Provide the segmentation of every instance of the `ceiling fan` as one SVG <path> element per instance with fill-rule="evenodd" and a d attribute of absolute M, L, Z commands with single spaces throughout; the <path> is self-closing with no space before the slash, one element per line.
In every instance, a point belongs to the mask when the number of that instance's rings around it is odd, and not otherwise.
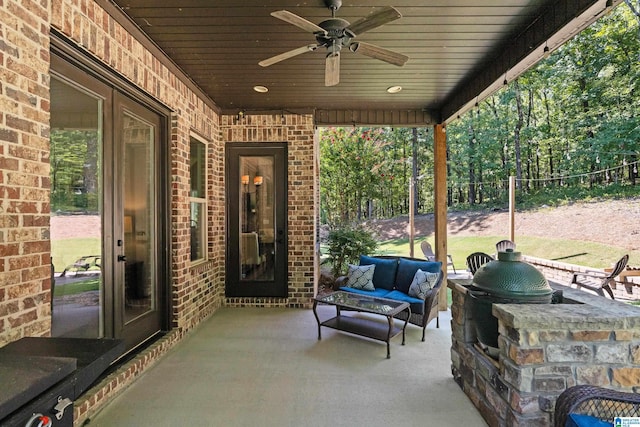
<path fill-rule="evenodd" d="M 368 43 L 352 40 L 360 34 L 388 23 L 402 17 L 399 11 L 391 6 L 381 8 L 372 14 L 352 24 L 345 20 L 335 16 L 336 12 L 342 5 L 342 0 L 325 0 L 325 4 L 331 11 L 332 17 L 322 22 L 317 25 L 291 12 L 284 10 L 272 12 L 271 15 L 288 23 L 314 34 L 317 43 L 303 46 L 272 57 L 259 62 L 259 66 L 266 67 L 304 53 L 314 51 L 324 46 L 328 51 L 325 63 L 325 86 L 333 86 L 339 84 L 340 72 L 340 51 L 345 47 L 352 52 L 362 54 L 398 66 L 402 66 L 409 60 L 408 56 Z"/>

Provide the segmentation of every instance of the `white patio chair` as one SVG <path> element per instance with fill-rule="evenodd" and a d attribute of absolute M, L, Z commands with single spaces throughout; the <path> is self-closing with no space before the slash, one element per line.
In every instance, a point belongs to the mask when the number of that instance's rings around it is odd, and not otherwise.
<path fill-rule="evenodd" d="M 425 239 L 421 244 L 421 249 L 426 259 L 430 261 L 436 261 L 436 256 L 430 244 Z M 452 267 L 453 270 L 455 274 L 457 274 L 451 255 L 447 255 L 448 260 L 447 265 Z"/>

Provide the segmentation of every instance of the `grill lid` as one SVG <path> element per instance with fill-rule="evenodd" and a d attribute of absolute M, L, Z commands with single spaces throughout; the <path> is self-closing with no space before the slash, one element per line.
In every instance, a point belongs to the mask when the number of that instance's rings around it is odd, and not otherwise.
<path fill-rule="evenodd" d="M 70 358 L 7 354 L 0 351 L 0 377 L 1 381 L 0 394 L 0 425 L 3 418 L 40 394 L 45 390 L 67 377 L 76 369 L 76 359 Z"/>
<path fill-rule="evenodd" d="M 543 274 L 532 265 L 521 261 L 521 252 L 516 252 L 508 248 L 505 252 L 499 252 L 497 260 L 490 261 L 478 269 L 474 275 L 473 280 L 475 287 L 483 291 L 488 292 L 498 297 L 507 298 L 532 299 L 550 297 L 553 291 Z"/>

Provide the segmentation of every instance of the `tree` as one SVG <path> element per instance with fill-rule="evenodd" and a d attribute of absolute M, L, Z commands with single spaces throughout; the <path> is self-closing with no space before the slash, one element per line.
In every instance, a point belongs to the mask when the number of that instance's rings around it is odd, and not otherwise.
<path fill-rule="evenodd" d="M 638 88 L 640 73 L 639 1 L 635 7 L 631 0 L 626 0 L 628 7 L 622 5 L 576 36 L 539 64 L 476 105 L 473 109 L 447 125 L 447 147 L 448 201 L 450 205 L 502 205 L 507 203 L 508 176 L 515 174 L 521 198 L 543 192 L 564 198 L 569 190 L 581 195 L 598 190 L 611 193 L 636 184 L 638 173 L 638 154 L 640 150 L 640 94 Z M 321 133 L 321 190 L 323 218 L 338 218 L 342 221 L 358 221 L 372 217 L 390 217 L 408 213 L 408 189 L 411 178 L 421 177 L 416 183 L 417 211 L 425 212 L 433 207 L 433 166 L 432 139 L 424 129 L 336 129 Z"/>

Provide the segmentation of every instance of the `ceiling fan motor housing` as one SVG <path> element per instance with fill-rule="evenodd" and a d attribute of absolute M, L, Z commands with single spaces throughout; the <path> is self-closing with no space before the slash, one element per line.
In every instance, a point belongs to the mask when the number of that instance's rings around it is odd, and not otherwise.
<path fill-rule="evenodd" d="M 326 31 L 326 34 L 316 33 L 316 41 L 320 44 L 328 47 L 334 45 L 341 47 L 349 44 L 352 37 L 356 36 L 346 28 L 351 24 L 347 21 L 340 18 L 332 18 L 324 21 L 319 24 L 318 25 Z"/>

